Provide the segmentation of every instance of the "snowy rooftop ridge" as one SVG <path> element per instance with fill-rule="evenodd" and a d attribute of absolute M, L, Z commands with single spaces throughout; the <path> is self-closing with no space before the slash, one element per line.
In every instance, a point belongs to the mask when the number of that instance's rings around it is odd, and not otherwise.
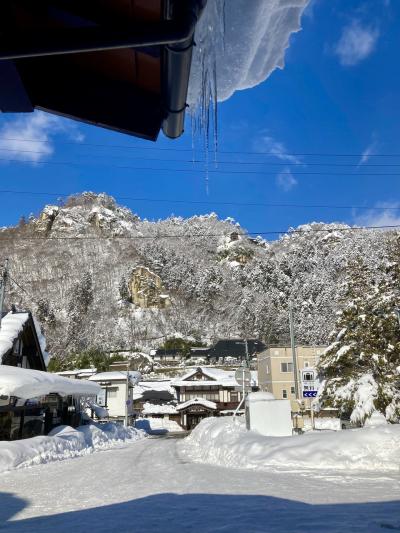
<path fill-rule="evenodd" d="M 225 370 L 216 368 L 202 367 L 198 367 L 175 379 L 171 382 L 172 386 L 183 387 L 192 387 L 216 385 L 230 387 L 237 387 L 238 385 L 235 376 L 235 370 Z M 199 371 L 201 371 L 203 375 L 211 379 L 208 380 L 190 380 L 191 377 L 195 375 Z M 251 371 L 251 384 L 256 387 L 257 384 L 257 371 Z"/>
<path fill-rule="evenodd" d="M 17 338 L 19 334 L 23 330 L 24 326 L 29 319 L 29 313 L 14 313 L 10 312 L 1 319 L 0 335 L 0 364 L 2 363 L 2 359 L 5 354 L 13 347 L 14 342 Z"/>
<path fill-rule="evenodd" d="M 179 411 L 180 411 L 189 407 L 193 405 L 201 405 L 205 407 L 213 410 L 217 409 L 217 405 L 216 403 L 203 398 L 194 398 L 180 404 L 175 408 Z"/>

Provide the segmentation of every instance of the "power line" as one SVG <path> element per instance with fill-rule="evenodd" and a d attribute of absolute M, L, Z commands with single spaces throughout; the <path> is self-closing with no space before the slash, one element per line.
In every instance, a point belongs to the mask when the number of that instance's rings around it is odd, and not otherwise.
<path fill-rule="evenodd" d="M 133 157 L 125 155 L 113 155 L 101 153 L 100 154 L 94 153 L 90 154 L 78 153 L 77 157 L 103 157 L 120 158 L 122 157 L 132 159 L 136 161 L 166 162 L 177 163 L 219 165 L 223 164 L 238 165 L 249 165 L 254 166 L 261 165 L 285 167 L 300 166 L 300 167 L 315 166 L 344 167 L 362 168 L 377 167 L 400 167 L 400 163 L 389 163 L 365 164 L 361 165 L 358 163 L 326 163 L 304 162 L 300 161 L 292 162 L 288 161 L 280 162 L 250 161 L 222 160 L 218 160 L 214 162 L 209 162 L 205 159 L 169 159 L 157 158 L 157 159 L 146 157 Z M 49 155 L 49 151 L 29 150 L 23 150 L 12 148 L 4 148 L 0 147 L 0 152 L 4 151 L 14 153 L 24 153 Z M 275 154 L 275 158 L 283 159 L 286 157 L 294 157 L 289 154 L 285 154 L 279 155 Z M 22 160 L 18 159 L 18 161 L 37 162 L 30 159 Z"/>
<path fill-rule="evenodd" d="M 400 210 L 400 206 L 396 207 L 386 206 L 352 205 L 339 205 L 317 204 L 299 204 L 277 203 L 251 202 L 221 201 L 195 200 L 155 198 L 120 196 L 115 196 L 116 200 L 140 202 L 169 203 L 203 205 L 225 205 L 229 206 L 260 207 L 298 208 L 312 208 L 335 209 L 354 209 L 359 210 L 363 209 L 372 210 L 391 210 L 396 211 Z M 41 191 L 26 191 L 4 190 L 0 190 L 0 194 L 7 194 L 41 196 L 67 197 L 71 195 L 70 193 L 61 193 Z"/>
<path fill-rule="evenodd" d="M 144 150 L 182 152 L 194 152 L 193 148 L 176 148 L 160 147 L 129 145 L 107 144 L 64 141 L 57 140 L 56 144 L 80 146 L 85 146 L 105 148 L 130 149 Z M 301 157 L 302 156 L 335 157 L 356 157 L 360 158 L 366 155 L 363 153 L 344 153 L 310 152 L 283 152 L 285 156 Z M 217 153 L 222 154 L 264 155 L 277 157 L 279 154 L 275 151 L 236 151 L 218 150 Z M 48 143 L 52 140 L 46 139 L 12 138 L 7 137 L 0 137 L 0 141 L 13 141 L 35 143 Z M 369 154 L 368 157 L 400 157 L 400 153 L 388 153 L 384 154 Z"/>
<path fill-rule="evenodd" d="M 9 274 L 9 279 L 21 290 L 31 298 L 32 298 L 32 295 L 23 287 L 14 279 Z"/>
<path fill-rule="evenodd" d="M 140 167 L 125 165 L 101 164 L 102 169 L 105 167 L 112 168 L 141 171 L 163 172 L 198 173 L 236 175 L 249 175 L 276 176 L 276 172 L 268 172 L 249 170 L 238 171 L 234 170 L 195 169 L 170 168 Z M 343 172 L 339 173 L 333 172 L 290 172 L 294 176 L 326 176 L 347 177 L 351 176 L 355 177 L 374 176 L 387 176 L 400 177 L 400 173 L 392 173 L 374 172 L 370 173 L 364 172 L 359 174 L 352 172 Z M 99 166 L 94 163 L 85 163 L 69 161 L 34 161 L 26 159 L 16 159 L 0 158 L 0 161 L 35 164 L 46 164 L 62 166 Z"/>
<path fill-rule="evenodd" d="M 227 237 L 229 233 L 221 233 L 219 234 L 187 234 L 183 235 L 169 234 L 147 235 L 130 236 L 126 235 L 101 236 L 97 235 L 83 237 L 73 236 L 54 236 L 48 237 L 44 236 L 28 237 L 21 236 L 15 237 L 0 237 L 0 242 L 5 241 L 46 241 L 56 240 L 77 241 L 106 240 L 110 241 L 115 240 L 147 240 L 170 239 L 214 238 Z M 271 230 L 255 232 L 249 232 L 239 235 L 246 236 L 281 235 L 304 234 L 322 232 L 349 232 L 386 229 L 399 229 L 400 225 L 383 225 L 381 226 L 347 227 L 348 228 L 318 228 L 307 230 Z"/>

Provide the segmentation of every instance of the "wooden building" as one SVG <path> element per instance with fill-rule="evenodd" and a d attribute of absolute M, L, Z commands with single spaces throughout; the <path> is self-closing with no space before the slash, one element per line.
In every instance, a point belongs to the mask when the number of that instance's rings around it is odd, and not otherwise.
<path fill-rule="evenodd" d="M 238 384 L 235 378 L 235 370 L 230 371 L 206 367 L 197 367 L 183 376 L 172 381 L 171 384 L 176 390 L 178 403 L 177 409 L 181 414 L 181 426 L 186 429 L 192 429 L 204 418 L 211 416 L 216 416 L 232 414 L 239 405 L 242 399 L 242 393 Z M 252 384 L 253 390 L 257 390 L 257 383 L 256 372 L 252 373 Z"/>
<path fill-rule="evenodd" d="M 66 424 L 77 427 L 81 422 L 81 413 L 84 408 L 82 398 L 89 396 L 96 396 L 98 386 L 69 379 L 46 372 L 47 354 L 45 350 L 45 341 L 31 314 L 27 312 L 10 312 L 2 318 L 0 326 L 0 440 L 12 440 L 32 437 L 37 435 L 46 434 L 59 424 Z"/>

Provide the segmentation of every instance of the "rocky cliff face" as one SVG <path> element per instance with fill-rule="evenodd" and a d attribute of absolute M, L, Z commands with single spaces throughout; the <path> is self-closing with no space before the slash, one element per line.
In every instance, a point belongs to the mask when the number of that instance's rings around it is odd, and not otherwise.
<path fill-rule="evenodd" d="M 114 349 L 148 348 L 157 346 L 165 336 L 180 335 L 206 341 L 220 337 L 242 335 L 260 336 L 274 341 L 288 337 L 288 303 L 294 303 L 298 341 L 324 343 L 341 305 L 342 286 L 346 283 L 348 264 L 361 257 L 375 277 L 384 277 L 388 233 L 340 231 L 347 227 L 339 224 L 311 224 L 274 242 L 248 238 L 244 230 L 232 220 L 221 221 L 214 214 L 183 219 L 174 217 L 158 222 L 143 220 L 105 194 L 84 193 L 70 198 L 64 206 L 46 206 L 39 217 L 17 227 L 4 229 L 0 233 L 1 256 L 10 258 L 10 274 L 26 291 L 13 284 L 8 289 L 7 303 L 30 308 L 36 312 L 48 337 L 51 351 L 59 356 L 92 346 Z M 141 265 L 160 277 L 171 304 L 164 308 L 139 306 L 132 303 L 130 288 L 133 273 Z"/>

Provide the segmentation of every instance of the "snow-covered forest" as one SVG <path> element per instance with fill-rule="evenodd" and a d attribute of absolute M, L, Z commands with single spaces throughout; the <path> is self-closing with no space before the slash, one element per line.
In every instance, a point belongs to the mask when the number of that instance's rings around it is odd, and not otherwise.
<path fill-rule="evenodd" d="M 274 242 L 250 237 L 233 219 L 221 220 L 214 214 L 184 218 L 173 217 L 155 222 L 143 220 L 105 194 L 84 193 L 69 198 L 64 205 L 45 207 L 39 216 L 24 220 L 16 227 L 1 229 L 2 257 L 10 258 L 10 273 L 12 280 L 8 288 L 6 304 L 34 310 L 46 333 L 50 351 L 59 356 L 93 347 L 110 349 L 143 348 L 160 345 L 167 337 L 178 336 L 209 342 L 216 338 L 240 335 L 260 337 L 270 342 L 285 341 L 288 336 L 288 307 L 291 302 L 294 308 L 296 336 L 299 343 L 328 343 L 328 338 L 336 323 L 336 312 L 345 307 L 348 284 L 354 275 L 354 263 L 361 261 L 374 283 L 383 285 L 391 276 L 389 266 L 398 234 L 387 231 L 349 231 L 348 225 L 313 223 L 299 227 Z M 159 275 L 172 304 L 164 309 L 141 309 L 130 302 L 128 286 L 132 271 L 138 266 L 144 266 Z"/>

